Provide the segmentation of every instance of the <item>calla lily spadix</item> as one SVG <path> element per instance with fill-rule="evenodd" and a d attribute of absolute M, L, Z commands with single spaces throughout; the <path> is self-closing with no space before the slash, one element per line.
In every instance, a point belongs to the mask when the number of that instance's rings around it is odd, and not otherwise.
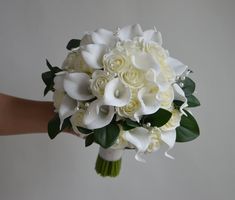
<path fill-rule="evenodd" d="M 114 114 L 114 108 L 113 106 L 109 106 L 104 104 L 103 100 L 101 100 L 97 99 L 90 104 L 84 116 L 83 121 L 84 125 L 89 129 L 97 129 L 103 127 L 107 125 L 112 121 Z"/>
<path fill-rule="evenodd" d="M 64 79 L 64 89 L 71 98 L 82 101 L 92 99 L 93 97 L 93 96 L 90 89 L 90 76 L 85 73 L 67 73 Z"/>
<path fill-rule="evenodd" d="M 119 79 L 120 78 L 115 78 L 112 80 L 106 85 L 104 93 L 104 103 L 107 105 L 115 106 L 119 107 L 124 106 L 129 102 L 131 96 L 130 89 L 123 84 Z"/>

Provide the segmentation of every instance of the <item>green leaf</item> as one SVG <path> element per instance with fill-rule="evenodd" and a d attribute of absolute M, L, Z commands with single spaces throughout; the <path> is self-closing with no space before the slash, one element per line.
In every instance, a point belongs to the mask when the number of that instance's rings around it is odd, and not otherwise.
<path fill-rule="evenodd" d="M 61 129 L 60 128 L 60 119 L 58 113 L 48 122 L 48 134 L 51 139 L 53 139 L 61 132 L 65 129 L 69 129 L 71 128 L 70 117 L 67 117 L 63 122 Z"/>
<path fill-rule="evenodd" d="M 85 139 L 85 147 L 87 147 L 91 145 L 94 141 L 94 134 L 92 134 L 88 135 Z"/>
<path fill-rule="evenodd" d="M 188 77 L 186 77 L 184 81 L 180 81 L 183 82 L 184 86 L 182 88 L 186 96 L 190 96 L 195 90 L 195 82 L 191 79 Z"/>
<path fill-rule="evenodd" d="M 187 116 L 184 115 L 181 117 L 180 126 L 176 128 L 176 142 L 187 142 L 193 140 L 199 136 L 200 134 L 199 126 L 198 125 L 195 119 L 188 111 L 184 110 L 186 112 Z"/>
<path fill-rule="evenodd" d="M 167 123 L 171 117 L 172 115 L 172 113 L 170 111 L 160 108 L 158 111 L 153 114 L 144 116 L 141 121 L 142 124 L 146 124 L 149 123 L 152 125 L 150 126 L 155 126 L 160 127 Z"/>
<path fill-rule="evenodd" d="M 117 124 L 113 123 L 110 123 L 110 124 L 104 127 L 98 129 L 94 129 L 94 141 L 99 144 L 104 148 L 107 148 L 113 145 L 118 137 L 119 136 L 119 132 L 120 130 Z"/>
<path fill-rule="evenodd" d="M 93 132 L 92 130 L 85 128 L 81 127 L 77 127 L 78 131 L 84 134 L 89 134 Z"/>
<path fill-rule="evenodd" d="M 53 71 L 53 68 L 49 61 L 46 59 L 46 63 L 47 67 L 51 70 L 49 71 Z"/>
<path fill-rule="evenodd" d="M 49 91 L 54 91 L 53 87 L 51 86 L 46 86 L 44 90 L 44 96 L 46 96 Z"/>
<path fill-rule="evenodd" d="M 50 64 L 48 60 L 46 58 L 46 63 L 47 67 L 51 70 L 50 71 L 54 73 L 54 74 L 59 72 L 62 71 L 64 71 L 58 67 L 54 66 L 54 67 Z"/>
<path fill-rule="evenodd" d="M 200 106 L 200 102 L 199 101 L 194 95 L 189 95 L 191 96 L 187 96 L 187 99 L 188 107 L 195 107 Z"/>
<path fill-rule="evenodd" d="M 48 123 L 48 134 L 51 140 L 52 139 L 53 139 L 61 132 L 60 127 L 60 119 L 58 114 L 56 114 Z"/>
<path fill-rule="evenodd" d="M 72 128 L 72 123 L 71 125 L 70 118 L 72 116 L 67 117 L 66 119 L 64 119 L 61 129 L 61 131 L 65 129 L 69 129 Z"/>
<path fill-rule="evenodd" d="M 49 71 L 42 73 L 42 79 L 44 83 L 48 86 L 49 86 L 54 84 L 54 80 L 55 74 L 53 72 Z"/>
<path fill-rule="evenodd" d="M 137 127 L 142 126 L 137 122 L 133 121 L 127 118 L 125 119 L 123 119 L 125 120 L 121 122 L 122 128 L 123 126 L 123 130 L 130 130 Z"/>
<path fill-rule="evenodd" d="M 173 103 L 174 103 L 174 107 L 177 109 L 179 109 L 184 102 L 183 102 L 179 100 L 174 100 Z"/>
<path fill-rule="evenodd" d="M 82 40 L 76 39 L 71 39 L 67 45 L 66 48 L 69 50 L 71 50 L 80 46 L 80 41 Z"/>

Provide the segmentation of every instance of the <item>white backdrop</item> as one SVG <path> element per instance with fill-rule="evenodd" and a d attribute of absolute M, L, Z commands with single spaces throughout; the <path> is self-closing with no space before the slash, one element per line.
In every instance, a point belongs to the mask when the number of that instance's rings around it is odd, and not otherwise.
<path fill-rule="evenodd" d="M 54 65 L 60 65 L 66 54 L 65 47 L 69 39 L 81 37 L 84 31 L 91 30 L 101 27 L 110 29 L 128 24 L 139 23 L 146 29 L 155 26 L 162 32 L 164 45 L 174 57 L 178 58 L 191 67 L 195 73 L 191 76 L 197 83 L 197 96 L 201 99 L 202 106 L 193 111 L 201 127 L 201 136 L 193 142 L 182 144 L 177 144 L 171 153 L 177 159 L 173 161 L 163 157 L 163 151 L 147 156 L 147 164 L 138 163 L 134 158 L 134 152 L 125 152 L 121 174 L 117 179 L 104 178 L 98 177 L 93 169 L 97 153 L 97 145 L 85 149 L 84 142 L 70 135 L 62 134 L 52 141 L 44 134 L 0 137 L 0 200 L 73 200 L 110 199 L 114 200 L 125 199 L 158 199 L 191 200 L 206 199 L 210 200 L 231 199 L 235 195 L 234 124 L 234 82 L 235 12 L 235 1 L 231 0 L 161 0 L 93 0 L 0 0 L 0 92 L 26 98 L 41 100 L 50 100 L 50 96 L 44 99 L 42 95 L 44 86 L 40 77 L 42 72 L 46 70 L 45 58 L 49 59 Z"/>

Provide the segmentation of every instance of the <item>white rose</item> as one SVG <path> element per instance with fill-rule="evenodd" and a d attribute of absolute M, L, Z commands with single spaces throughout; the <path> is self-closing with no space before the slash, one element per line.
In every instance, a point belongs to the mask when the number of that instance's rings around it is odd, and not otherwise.
<path fill-rule="evenodd" d="M 129 70 L 121 72 L 119 75 L 120 78 L 123 82 L 125 84 L 132 88 L 140 88 L 144 86 L 145 82 L 145 73 L 141 70 L 138 69 L 134 67 L 130 67 Z"/>
<path fill-rule="evenodd" d="M 160 147 L 162 142 L 161 139 L 161 133 L 160 129 L 159 129 L 156 127 L 155 127 L 151 129 L 150 132 L 150 139 L 151 141 L 148 147 L 147 152 L 151 153 L 152 152 L 157 151 Z"/>
<path fill-rule="evenodd" d="M 83 122 L 83 118 L 85 113 L 85 110 L 81 109 L 80 109 L 74 113 L 70 119 L 70 121 L 72 125 L 73 130 L 77 133 L 80 133 L 77 128 L 78 127 L 82 127 L 84 126 Z"/>
<path fill-rule="evenodd" d="M 132 96 L 128 104 L 122 107 L 117 108 L 117 111 L 120 116 L 129 118 L 134 119 L 135 119 L 135 113 L 139 110 L 140 106 L 141 106 L 139 101 L 137 97 L 138 96 Z"/>
<path fill-rule="evenodd" d="M 180 125 L 181 116 L 182 114 L 176 109 L 175 108 L 172 112 L 171 110 L 172 114 L 172 115 L 170 119 L 165 125 L 160 128 L 162 131 L 166 131 L 173 130 Z"/>
<path fill-rule="evenodd" d="M 128 69 L 130 64 L 128 57 L 123 53 L 115 49 L 109 53 L 104 55 L 103 60 L 103 64 L 105 69 L 111 73 L 116 74 L 117 72 L 117 74 L 123 71 Z"/>
<path fill-rule="evenodd" d="M 92 75 L 91 83 L 91 87 L 90 85 L 93 94 L 98 97 L 102 97 L 104 95 L 104 91 L 107 84 L 112 77 L 107 74 L 109 73 L 107 73 L 102 70 L 96 70 Z"/>
<path fill-rule="evenodd" d="M 68 54 L 62 65 L 62 69 L 63 69 L 70 72 L 84 72 L 90 74 L 91 74 L 93 70 L 88 66 L 87 66 L 82 58 L 80 50 L 76 50 L 69 53 Z"/>

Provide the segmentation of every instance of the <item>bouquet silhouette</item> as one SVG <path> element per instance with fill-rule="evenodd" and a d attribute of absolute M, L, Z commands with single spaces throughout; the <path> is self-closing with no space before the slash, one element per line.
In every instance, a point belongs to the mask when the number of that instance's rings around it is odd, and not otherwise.
<path fill-rule="evenodd" d="M 100 148 L 95 167 L 97 173 L 103 176 L 115 177 L 120 173 L 122 153 L 127 149 L 134 149 L 136 153 L 135 158 L 139 161 L 144 161 L 143 154 L 151 153 L 157 150 L 163 145 L 167 145 L 168 149 L 165 153 L 166 157 L 173 158 L 167 152 L 174 147 L 175 142 L 186 142 L 195 139 L 199 134 L 199 126 L 188 108 L 199 106 L 200 102 L 194 95 L 195 85 L 194 81 L 188 77 L 192 71 L 185 65 L 178 60 L 170 56 L 168 51 L 162 47 L 162 37 L 160 32 L 155 29 L 143 31 L 139 24 L 119 28 L 113 32 L 105 29 L 98 29 L 93 32 L 87 32 L 81 39 L 71 39 L 67 46 L 68 55 L 60 68 L 52 65 L 47 61 L 49 71 L 42 73 L 42 78 L 46 86 L 44 96 L 52 90 L 55 110 L 55 117 L 48 122 L 48 133 L 51 139 L 65 129 L 71 129 L 81 137 L 85 139 L 85 147 L 97 142 Z"/>

